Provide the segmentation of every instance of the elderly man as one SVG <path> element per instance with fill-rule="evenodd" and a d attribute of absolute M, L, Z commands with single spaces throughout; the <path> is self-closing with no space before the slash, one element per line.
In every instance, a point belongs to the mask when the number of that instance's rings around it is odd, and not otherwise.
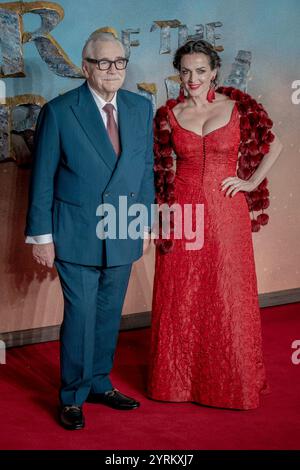
<path fill-rule="evenodd" d="M 52 267 L 55 262 L 64 295 L 64 317 L 61 329 L 61 357 L 60 422 L 67 429 L 82 429 L 85 423 L 82 406 L 85 401 L 103 404 L 119 410 L 129 410 L 137 408 L 139 404 L 135 399 L 125 396 L 112 386 L 109 375 L 112 368 L 122 309 L 130 275 L 132 262 L 140 258 L 150 239 L 142 235 L 138 238 L 129 236 L 99 237 L 96 227 L 99 222 L 97 209 L 102 203 L 111 204 L 116 210 L 116 223 L 117 229 L 126 214 L 119 212 L 119 196 L 127 197 L 128 207 L 137 203 L 143 204 L 149 210 L 154 198 L 152 137 L 152 111 L 150 101 L 134 93 L 122 90 L 128 61 L 122 44 L 111 33 L 95 33 L 91 35 L 83 50 L 82 68 L 86 81 L 82 86 L 52 100 L 43 107 L 39 116 L 36 132 L 34 161 L 30 190 L 26 230 L 26 243 L 33 243 L 33 257 L 41 264 Z M 147 230 L 146 220 L 143 229 Z"/>

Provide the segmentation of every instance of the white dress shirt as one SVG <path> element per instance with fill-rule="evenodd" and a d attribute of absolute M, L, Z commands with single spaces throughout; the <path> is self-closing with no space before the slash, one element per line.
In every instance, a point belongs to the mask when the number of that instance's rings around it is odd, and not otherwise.
<path fill-rule="evenodd" d="M 95 101 L 102 118 L 105 126 L 107 129 L 107 113 L 103 110 L 104 106 L 108 103 L 88 84 L 88 87 Z M 113 105 L 114 107 L 114 112 L 113 110 L 115 120 L 118 126 L 117 102 L 117 94 L 116 92 L 114 96 L 112 99 L 109 103 Z"/>

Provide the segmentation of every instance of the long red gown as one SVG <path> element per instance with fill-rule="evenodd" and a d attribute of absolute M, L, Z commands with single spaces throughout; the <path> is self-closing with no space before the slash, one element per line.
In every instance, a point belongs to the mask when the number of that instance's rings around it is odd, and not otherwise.
<path fill-rule="evenodd" d="M 261 326 L 252 240 L 251 223 L 245 195 L 241 191 L 233 197 L 226 197 L 221 190 L 221 183 L 225 178 L 236 174 L 240 133 L 239 112 L 235 103 L 229 123 L 211 132 L 203 137 L 180 126 L 173 113 L 169 109 L 169 122 L 171 129 L 172 145 L 177 157 L 175 185 L 175 199 L 179 205 L 204 203 L 204 247 L 200 250 L 185 250 L 186 239 L 174 241 L 173 251 L 163 255 L 157 249 L 152 312 L 152 328 L 148 391 L 148 397 L 157 400 L 179 402 L 195 402 L 209 406 L 236 409 L 252 409 L 258 407 L 260 393 L 267 391 L 262 353 Z"/>

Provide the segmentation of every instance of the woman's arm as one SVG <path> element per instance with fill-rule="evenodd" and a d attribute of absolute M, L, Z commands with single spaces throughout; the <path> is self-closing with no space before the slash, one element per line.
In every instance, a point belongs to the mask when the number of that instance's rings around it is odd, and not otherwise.
<path fill-rule="evenodd" d="M 270 149 L 269 153 L 265 155 L 258 167 L 249 180 L 245 181 L 237 177 L 229 177 L 223 180 L 222 185 L 222 191 L 226 190 L 226 196 L 234 196 L 240 191 L 250 192 L 256 189 L 261 182 L 262 182 L 273 165 L 279 156 L 283 148 L 282 144 L 277 136 L 273 133 L 275 137 L 273 141 L 270 145 Z"/>

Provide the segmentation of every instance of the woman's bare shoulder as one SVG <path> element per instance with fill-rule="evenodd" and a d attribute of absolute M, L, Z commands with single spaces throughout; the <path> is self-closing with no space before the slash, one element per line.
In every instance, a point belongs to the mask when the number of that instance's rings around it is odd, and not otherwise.
<path fill-rule="evenodd" d="M 221 93 L 217 92 L 215 93 L 216 97 L 215 100 L 219 102 L 232 101 L 234 101 L 231 98 Z"/>
<path fill-rule="evenodd" d="M 186 108 L 186 104 L 185 102 L 181 102 L 177 104 L 172 108 L 172 110 L 175 115 L 176 116 L 181 113 L 182 110 Z"/>

